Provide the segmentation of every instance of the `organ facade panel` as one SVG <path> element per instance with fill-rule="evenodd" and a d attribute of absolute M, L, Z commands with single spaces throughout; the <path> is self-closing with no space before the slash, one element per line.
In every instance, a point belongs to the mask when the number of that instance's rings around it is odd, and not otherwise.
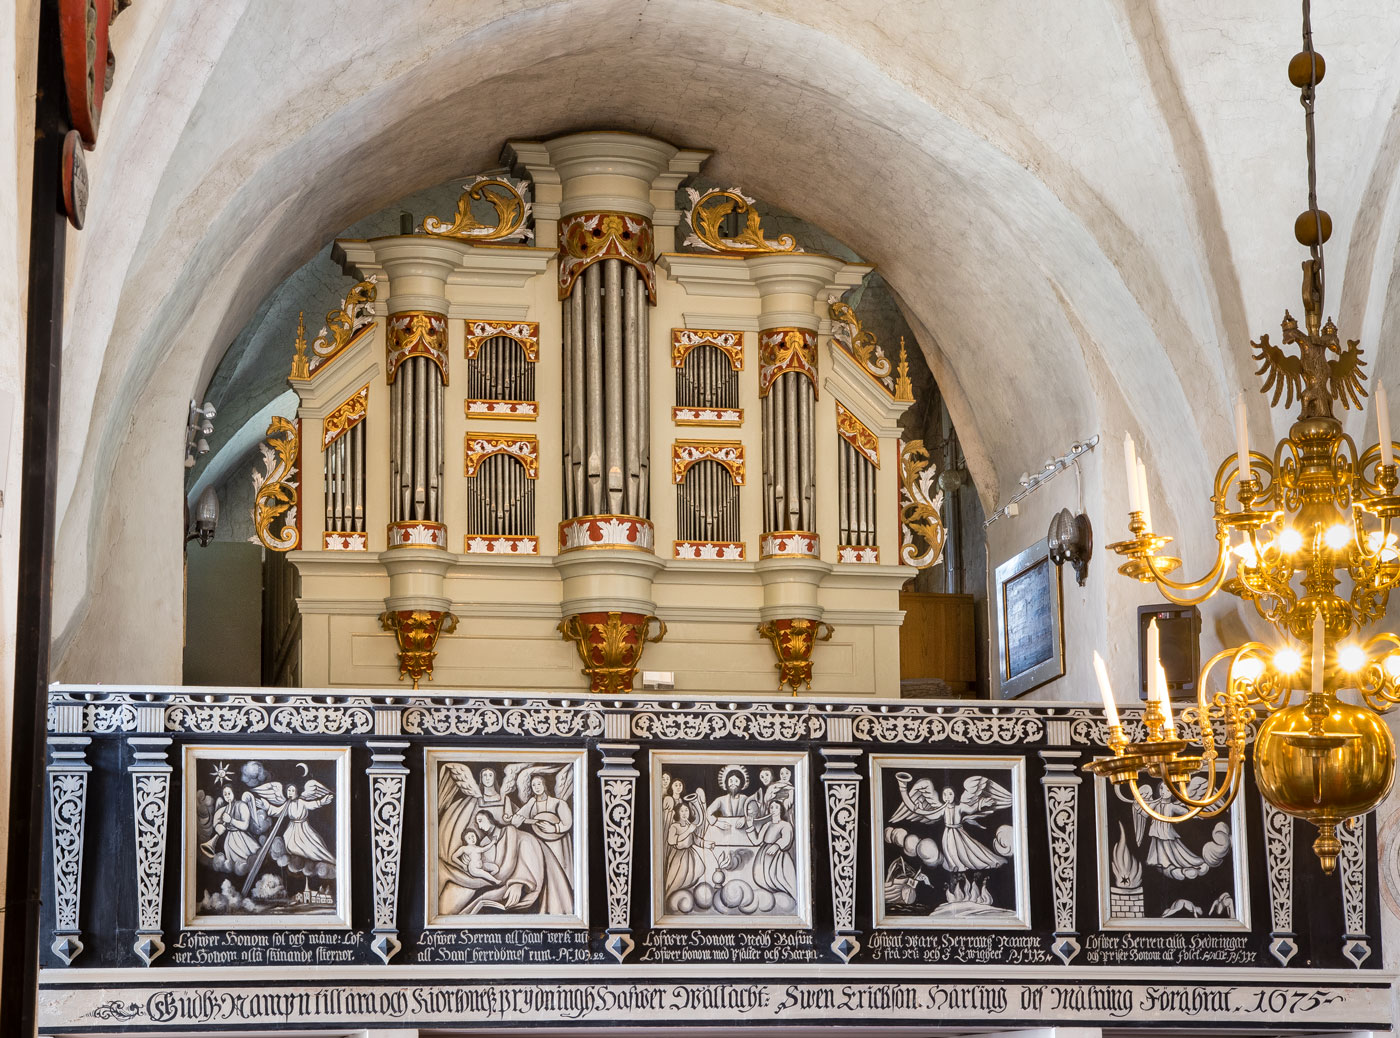
<path fill-rule="evenodd" d="M 711 191 L 680 208 L 677 191 L 700 171 L 709 154 L 630 134 L 585 133 L 506 145 L 509 171 L 467 183 L 455 214 L 426 217 L 413 233 L 337 243 L 335 254 L 354 289 L 293 378 L 305 429 L 299 501 L 300 548 L 289 556 L 301 575 L 302 681 L 311 685 L 396 684 L 401 673 L 452 687 L 532 687 L 565 691 L 593 683 L 562 632 L 580 627 L 578 617 L 620 615 L 640 669 L 672 673 L 677 689 L 778 692 L 780 667 L 766 629 L 822 629 L 831 640 L 806 646 L 814 692 L 896 695 L 899 587 L 912 573 L 893 563 L 899 539 L 896 468 L 865 459 L 898 456 L 896 421 L 907 404 L 852 358 L 849 335 L 829 308 L 872 268 L 814 252 L 785 236 L 731 232 L 720 211 L 745 196 Z M 638 626 L 649 616 L 666 622 L 664 639 Z"/>

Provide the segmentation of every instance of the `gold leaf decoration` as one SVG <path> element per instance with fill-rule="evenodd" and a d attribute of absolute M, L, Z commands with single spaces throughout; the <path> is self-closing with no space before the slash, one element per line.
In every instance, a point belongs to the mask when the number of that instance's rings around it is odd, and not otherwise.
<path fill-rule="evenodd" d="M 900 502 L 901 534 L 900 563 L 924 570 L 939 561 L 946 536 L 940 515 L 943 498 L 942 491 L 932 492 L 937 469 L 932 464 L 927 447 L 921 439 L 901 443 L 900 460 Z"/>
<path fill-rule="evenodd" d="M 451 224 L 429 215 L 422 223 L 422 231 L 429 236 L 448 237 L 467 241 L 503 243 L 513 239 L 522 242 L 534 239 L 534 230 L 525 226 L 531 215 L 532 204 L 528 197 L 528 183 L 507 177 L 480 176 L 465 185 Z M 472 202 L 485 201 L 494 209 L 497 219 L 494 225 L 479 222 L 472 213 Z"/>
<path fill-rule="evenodd" d="M 691 204 L 684 217 L 692 232 L 683 244 L 723 254 L 754 255 L 778 253 L 799 253 L 803 251 L 791 235 L 784 234 L 772 239 L 765 237 L 754 199 L 747 197 L 736 187 L 727 190 L 712 189 L 702 193 L 693 188 L 686 188 Z M 734 237 L 723 234 L 723 221 L 731 214 L 746 215 L 743 227 Z"/>
<path fill-rule="evenodd" d="M 266 471 L 252 473 L 255 496 L 252 516 L 257 534 L 250 540 L 274 551 L 285 552 L 298 548 L 300 537 L 297 515 L 298 483 L 291 478 L 296 470 L 299 453 L 299 437 L 296 425 L 284 418 L 273 415 L 267 431 L 268 441 L 259 444 Z M 275 533 L 274 526 L 281 528 Z"/>

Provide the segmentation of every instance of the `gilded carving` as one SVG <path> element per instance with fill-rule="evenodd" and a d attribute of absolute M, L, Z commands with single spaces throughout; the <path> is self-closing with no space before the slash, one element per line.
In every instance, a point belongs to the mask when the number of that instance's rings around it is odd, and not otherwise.
<path fill-rule="evenodd" d="M 672 365 L 676 368 L 682 367 L 686 356 L 698 346 L 710 346 L 716 348 L 728 358 L 732 369 L 737 372 L 743 370 L 743 335 L 742 331 L 685 329 L 675 328 L 672 332 Z"/>
<path fill-rule="evenodd" d="M 672 454 L 672 467 L 673 483 L 678 484 L 683 482 L 690 467 L 699 462 L 708 460 L 718 462 L 731 474 L 735 485 L 744 486 L 745 478 L 744 446 L 738 441 L 698 441 L 678 440 L 673 443 Z"/>
<path fill-rule="evenodd" d="M 448 384 L 447 324 L 444 315 L 428 311 L 406 311 L 391 315 L 388 323 L 386 380 L 390 385 L 394 382 L 397 368 L 411 356 L 425 356 L 437 364 L 441 371 L 444 385 Z"/>
<path fill-rule="evenodd" d="M 795 695 L 801 687 L 811 688 L 813 665 L 811 657 L 816 641 L 830 641 L 835 629 L 824 622 L 803 617 L 767 621 L 759 624 L 756 628 L 759 634 L 769 640 L 778 659 L 776 667 L 779 671 L 779 691 L 788 686 Z"/>
<path fill-rule="evenodd" d="M 353 395 L 338 406 L 323 419 L 323 451 L 344 434 L 365 419 L 370 385 L 366 384 Z"/>
<path fill-rule="evenodd" d="M 622 260 L 635 268 L 643 280 L 650 300 L 655 303 L 655 277 L 652 262 L 655 250 L 652 225 L 648 219 L 634 214 L 615 212 L 575 213 L 562 219 L 559 226 L 559 298 L 564 299 L 570 294 L 574 282 L 585 268 L 603 259 L 614 258 Z"/>
<path fill-rule="evenodd" d="M 299 428 L 285 418 L 273 415 L 267 431 L 268 441 L 259 444 L 265 471 L 252 473 L 255 494 L 253 512 L 256 534 L 251 540 L 273 551 L 286 552 L 299 547 L 300 531 L 297 512 L 299 499 L 299 483 L 293 479 L 299 456 Z"/>
<path fill-rule="evenodd" d="M 878 469 L 880 466 L 878 437 L 841 403 L 836 401 L 837 429 L 840 436 Z"/>
<path fill-rule="evenodd" d="M 495 454 L 506 454 L 516 458 L 523 466 L 528 479 L 538 479 L 539 447 L 536 436 L 515 436 L 468 433 L 466 438 L 465 461 L 465 476 L 474 478 L 483 460 Z"/>
<path fill-rule="evenodd" d="M 590 692 L 606 694 L 631 692 L 646 642 L 660 642 L 666 634 L 666 623 L 653 616 L 611 611 L 573 614 L 564 618 L 557 627 L 564 639 L 575 644 L 583 665 L 583 672 L 590 680 Z M 657 626 L 657 633 L 651 637 L 648 632 L 654 622 Z"/>
<path fill-rule="evenodd" d="M 693 188 L 686 188 L 691 204 L 684 217 L 692 232 L 684 241 L 683 245 L 724 254 L 753 255 L 780 253 L 799 253 L 803 251 L 791 235 L 783 234 L 771 239 L 765 236 L 754 199 L 744 195 L 738 187 L 727 189 L 711 189 L 702 193 Z M 723 220 L 732 214 L 745 215 L 744 226 L 733 237 L 723 234 Z"/>
<path fill-rule="evenodd" d="M 308 346 L 305 333 L 304 311 L 300 311 L 299 315 L 297 332 L 294 344 L 294 356 L 291 370 L 289 376 L 289 380 L 307 380 L 312 375 L 306 350 Z"/>
<path fill-rule="evenodd" d="M 346 348 L 373 322 L 372 304 L 376 298 L 377 274 L 354 285 L 347 294 L 340 309 L 329 311 L 326 316 L 326 323 L 312 342 L 307 377 L 313 376 Z M 293 378 L 297 377 L 294 360 Z M 299 328 L 299 338 L 305 331 Z"/>
<path fill-rule="evenodd" d="M 901 443 L 900 460 L 900 500 L 901 530 L 900 563 L 922 569 L 932 566 L 940 557 L 946 535 L 940 516 L 943 495 L 941 490 L 934 492 L 935 469 L 931 463 L 928 451 L 921 439 Z"/>
<path fill-rule="evenodd" d="M 506 322 L 482 320 L 470 320 L 466 322 L 465 355 L 467 359 L 475 358 L 482 344 L 492 338 L 504 336 L 518 343 L 530 363 L 537 363 L 539 353 L 539 322 Z"/>
<path fill-rule="evenodd" d="M 818 395 L 817 336 L 809 330 L 794 328 L 777 328 L 761 332 L 759 356 L 760 369 L 759 390 L 760 397 L 766 397 L 774 381 L 780 376 L 790 371 L 797 371 L 811 380 L 814 390 L 814 396 Z"/>
<path fill-rule="evenodd" d="M 531 216 L 532 204 L 528 197 L 529 187 L 527 182 L 508 177 L 480 176 L 465 185 L 450 224 L 430 215 L 422 222 L 422 231 L 429 236 L 447 237 L 478 243 L 526 242 L 534 238 L 534 230 L 526 226 Z M 485 202 L 495 210 L 496 221 L 495 225 L 478 222 L 472 211 L 472 202 Z"/>
<path fill-rule="evenodd" d="M 393 632 L 399 645 L 400 681 L 406 676 L 411 678 L 415 691 L 424 675 L 431 681 L 436 653 L 435 647 L 440 635 L 453 633 L 457 625 L 457 617 L 450 612 L 435 610 L 388 610 L 379 616 L 382 629 Z"/>

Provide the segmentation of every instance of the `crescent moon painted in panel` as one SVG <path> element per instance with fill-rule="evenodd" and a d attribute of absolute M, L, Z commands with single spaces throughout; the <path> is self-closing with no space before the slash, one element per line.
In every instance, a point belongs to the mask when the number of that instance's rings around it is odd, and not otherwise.
<path fill-rule="evenodd" d="M 297 767 L 301 769 L 301 774 L 306 777 L 309 773 L 306 763 L 298 763 Z"/>

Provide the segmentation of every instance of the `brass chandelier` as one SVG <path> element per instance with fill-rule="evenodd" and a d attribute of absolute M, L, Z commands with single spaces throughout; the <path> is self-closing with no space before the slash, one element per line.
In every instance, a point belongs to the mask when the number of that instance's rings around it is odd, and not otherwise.
<path fill-rule="evenodd" d="M 1384 386 L 1376 388 L 1379 442 L 1361 451 L 1334 415 L 1334 404 L 1361 406 L 1364 361 L 1355 339 L 1343 346 L 1331 318 L 1323 324 L 1324 278 L 1323 245 L 1331 234 L 1331 217 L 1317 207 L 1313 99 L 1326 67 L 1313 48 L 1308 0 L 1303 1 L 1303 50 L 1289 61 L 1288 78 L 1299 89 L 1305 115 L 1309 206 L 1295 221 L 1295 236 L 1311 255 L 1303 264 L 1303 328 L 1285 311 L 1280 346 L 1264 335 L 1253 345 L 1270 406 L 1300 404 L 1299 418 L 1269 456 L 1249 450 L 1242 393 L 1236 408 L 1237 451 L 1218 468 L 1212 498 L 1218 551 L 1214 566 L 1199 580 L 1179 581 L 1169 577 L 1181 562 L 1162 553 L 1171 539 L 1152 531 L 1145 476 L 1127 440 L 1131 538 L 1109 546 L 1126 559 L 1119 572 L 1156 586 L 1171 603 L 1194 606 L 1222 590 L 1250 603 L 1280 636 L 1276 646 L 1254 641 L 1217 653 L 1201 669 L 1195 704 L 1182 711 L 1182 726 L 1199 728 L 1199 744 L 1182 736 L 1172 716 L 1168 694 L 1149 637 L 1149 691 L 1141 730 L 1130 739 L 1119 721 L 1102 665 L 1096 660 L 1105 700 L 1111 755 L 1085 767 L 1129 788 L 1140 808 L 1156 820 L 1175 823 L 1226 811 L 1240 788 L 1252 722 L 1266 714 L 1254 737 L 1254 774 L 1261 794 L 1280 811 L 1312 822 L 1319 831 L 1313 846 L 1325 872 L 1333 872 L 1340 849 L 1336 825 L 1372 809 L 1389 791 L 1395 774 L 1395 743 L 1380 714 L 1400 702 L 1400 637 L 1388 630 L 1362 641 L 1363 628 L 1384 616 L 1390 591 L 1400 583 L 1400 553 L 1392 524 L 1400 509 Z M 1178 803 L 1165 814 L 1145 802 L 1136 779 L 1144 772 L 1163 783 Z M 1209 691 L 1217 670 L 1224 675 L 1223 689 Z M 1360 706 L 1341 700 L 1342 691 L 1354 692 Z"/>

